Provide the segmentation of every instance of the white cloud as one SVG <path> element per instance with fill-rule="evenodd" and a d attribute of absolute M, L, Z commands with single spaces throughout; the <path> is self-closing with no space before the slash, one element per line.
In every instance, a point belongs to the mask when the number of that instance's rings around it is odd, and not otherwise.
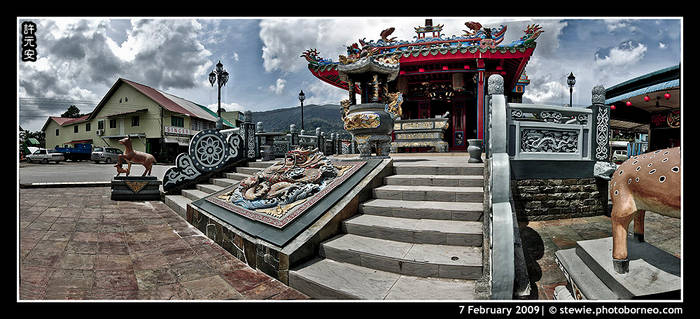
<path fill-rule="evenodd" d="M 341 100 L 348 98 L 348 92 L 344 90 L 319 80 L 317 80 L 306 86 L 305 92 L 306 98 L 304 103 L 308 105 L 314 104 L 319 105 L 330 104 L 339 105 Z M 359 97 L 357 99 L 359 102 Z"/>
<path fill-rule="evenodd" d="M 275 83 L 275 84 L 268 87 L 268 89 L 278 95 L 280 95 L 284 90 L 286 84 L 286 80 L 282 79 L 283 78 L 278 78 Z"/>
<path fill-rule="evenodd" d="M 617 30 L 626 29 L 630 32 L 634 32 L 638 30 L 639 29 L 635 26 L 631 25 L 630 21 L 628 20 L 624 20 L 606 19 L 604 21 L 606 25 L 608 31 L 612 32 Z"/>
<path fill-rule="evenodd" d="M 220 107 L 226 111 L 244 111 L 245 107 L 235 102 L 227 103 L 222 102 Z M 218 103 L 214 103 L 206 106 L 208 108 L 212 111 L 216 113 L 218 109 Z"/>
<path fill-rule="evenodd" d="M 632 41 L 628 41 L 615 48 L 612 48 L 607 56 L 601 56 L 596 53 L 594 60 L 597 67 L 602 69 L 610 67 L 614 67 L 627 66 L 639 62 L 644 56 L 648 48 L 642 43 L 633 44 Z"/>
<path fill-rule="evenodd" d="M 659 42 L 659 48 L 662 49 L 666 49 L 667 47 L 667 45 L 665 43 L 661 42 Z"/>
<path fill-rule="evenodd" d="M 235 62 L 238 62 L 239 60 L 239 56 L 237 52 L 233 52 L 233 58 Z"/>

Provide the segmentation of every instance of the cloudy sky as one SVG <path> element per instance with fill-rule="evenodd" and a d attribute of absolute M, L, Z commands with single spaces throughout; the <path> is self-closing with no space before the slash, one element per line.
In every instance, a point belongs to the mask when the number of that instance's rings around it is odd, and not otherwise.
<path fill-rule="evenodd" d="M 525 70 L 531 81 L 524 96 L 525 102 L 563 104 L 568 103 L 569 95 L 566 78 L 572 71 L 577 80 L 573 96 L 574 105 L 589 105 L 591 88 L 598 83 L 608 87 L 638 76 L 681 63 L 681 19 L 675 18 L 615 19 L 611 18 L 589 19 L 443 17 L 390 17 L 266 18 L 194 19 L 172 18 L 133 19 L 113 18 L 30 18 L 18 17 L 17 22 L 17 44 L 21 45 L 20 23 L 29 20 L 37 24 L 38 61 L 22 62 L 18 54 L 18 74 L 17 85 L 19 125 L 33 131 L 40 130 L 48 116 L 59 116 L 71 104 L 76 104 L 83 113 L 90 112 L 119 77 L 141 83 L 216 109 L 217 90 L 208 83 L 208 74 L 220 59 L 230 75 L 229 83 L 222 89 L 222 105 L 228 110 L 245 110 L 258 111 L 298 105 L 297 94 L 303 89 L 307 97 L 305 104 L 337 104 L 346 97 L 346 92 L 318 80 L 307 70 L 307 62 L 300 55 L 305 49 L 316 48 L 321 56 L 337 61 L 339 54 L 345 54 L 345 47 L 359 39 L 377 40 L 381 31 L 389 27 L 397 28 L 392 35 L 401 40 L 412 40 L 415 35 L 414 27 L 423 25 L 425 18 L 432 18 L 434 24 L 444 24 L 443 35 L 463 35 L 465 21 L 477 21 L 488 27 L 509 26 L 502 44 L 507 44 L 521 37 L 526 26 L 535 23 L 540 24 L 545 32 L 539 37 L 535 51 Z"/>

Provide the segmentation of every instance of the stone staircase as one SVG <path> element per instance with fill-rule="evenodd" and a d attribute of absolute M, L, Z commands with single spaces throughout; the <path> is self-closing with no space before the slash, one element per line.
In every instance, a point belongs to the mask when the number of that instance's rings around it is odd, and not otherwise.
<path fill-rule="evenodd" d="M 235 167 L 229 172 L 224 172 L 218 177 L 210 178 L 208 184 L 197 184 L 195 188 L 182 190 L 180 195 L 166 195 L 164 199 L 165 204 L 175 211 L 181 216 L 186 219 L 187 204 L 191 202 L 202 198 L 227 187 L 238 183 L 247 177 L 273 164 L 276 161 L 256 161 L 254 162 L 249 162 L 246 167 Z"/>
<path fill-rule="evenodd" d="M 482 276 L 483 210 L 483 164 L 467 163 L 467 157 L 444 157 L 430 156 L 423 160 L 414 160 L 400 157 L 394 157 L 394 175 L 386 177 L 384 185 L 373 190 L 373 199 L 361 204 L 359 214 L 342 222 L 343 233 L 322 243 L 319 256 L 290 271 L 288 285 L 314 298 L 323 299 L 363 299 L 456 300 L 475 299 L 475 283 Z"/>

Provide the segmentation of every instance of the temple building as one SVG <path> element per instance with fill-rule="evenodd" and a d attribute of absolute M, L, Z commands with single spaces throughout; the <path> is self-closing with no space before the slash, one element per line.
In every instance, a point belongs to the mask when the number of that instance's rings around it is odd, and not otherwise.
<path fill-rule="evenodd" d="M 487 144 L 487 124 L 486 80 L 490 74 L 501 74 L 509 102 L 521 102 L 525 88 L 529 83 L 525 68 L 536 46 L 535 41 L 543 31 L 538 25 L 529 25 L 525 31 L 525 35 L 509 44 L 502 44 L 507 27 L 487 28 L 476 22 L 466 22 L 465 34 L 448 37 L 442 34 L 443 24 L 433 25 L 432 19 L 426 19 L 424 26 L 415 27 L 416 35 L 412 41 L 402 41 L 389 37 L 395 28 L 389 28 L 381 32 L 381 39 L 368 41 L 361 39 L 347 47 L 347 56 L 340 55 L 338 62 L 319 57 L 316 49 L 306 50 L 302 56 L 308 60 L 308 67 L 312 74 L 327 83 L 349 91 L 349 85 L 338 75 L 338 66 L 356 61 L 367 56 L 372 56 L 376 59 L 399 59 L 400 69 L 397 79 L 387 82 L 387 92 L 401 92 L 403 99 L 401 120 L 395 121 L 392 148 L 393 152 L 414 151 L 466 151 L 468 139 L 482 139 Z M 349 98 L 354 99 L 354 93 L 360 94 L 363 83 L 353 83 L 354 91 Z"/>

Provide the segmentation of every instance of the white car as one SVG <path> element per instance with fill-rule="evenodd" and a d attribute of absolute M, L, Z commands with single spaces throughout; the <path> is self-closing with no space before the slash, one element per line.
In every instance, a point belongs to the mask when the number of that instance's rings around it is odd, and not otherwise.
<path fill-rule="evenodd" d="M 613 153 L 612 157 L 612 161 L 617 164 L 620 164 L 628 159 L 627 152 L 626 150 L 615 150 Z"/>
<path fill-rule="evenodd" d="M 30 163 L 36 162 L 47 163 L 51 161 L 58 163 L 61 161 L 65 160 L 63 153 L 52 152 L 47 150 L 42 147 L 31 154 L 27 155 L 27 161 Z"/>

